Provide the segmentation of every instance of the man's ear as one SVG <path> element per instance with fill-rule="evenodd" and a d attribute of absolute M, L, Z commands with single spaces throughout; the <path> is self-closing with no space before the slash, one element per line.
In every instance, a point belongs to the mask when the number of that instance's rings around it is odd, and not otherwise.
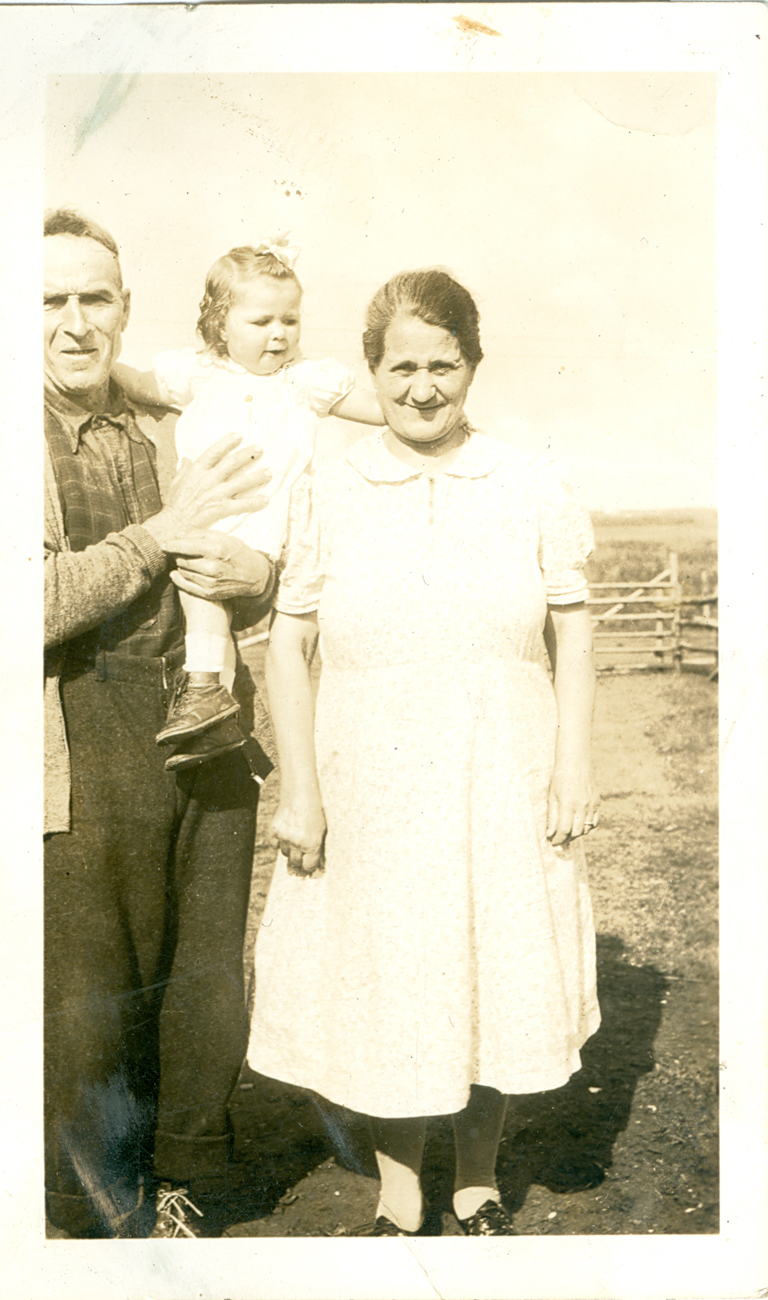
<path fill-rule="evenodd" d="M 121 332 L 125 330 L 130 316 L 130 312 L 131 298 L 129 289 L 122 292 L 123 308 L 123 313 L 121 327 Z"/>

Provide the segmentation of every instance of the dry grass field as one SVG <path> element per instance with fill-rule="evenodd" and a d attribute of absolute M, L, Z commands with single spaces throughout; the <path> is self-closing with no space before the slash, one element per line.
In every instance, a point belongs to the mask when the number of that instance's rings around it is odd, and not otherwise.
<path fill-rule="evenodd" d="M 717 516 L 713 510 L 630 512 L 615 515 L 593 514 L 596 546 L 587 566 L 587 575 L 592 588 L 592 614 L 604 620 L 596 627 L 595 652 L 600 671 L 669 667 L 677 661 L 711 671 L 717 667 Z M 643 587 L 668 570 L 666 581 L 679 584 L 677 588 L 641 592 Z M 607 586 L 616 583 L 632 583 L 633 591 L 628 605 L 616 604 L 630 595 L 631 589 Z"/>
<path fill-rule="evenodd" d="M 667 567 L 670 551 L 678 554 L 680 579 L 685 596 L 698 596 L 701 592 L 702 575 L 707 575 L 707 590 L 717 589 L 717 516 L 714 510 L 699 509 L 687 511 L 625 512 L 617 515 L 594 512 L 592 516 L 595 534 L 595 550 L 588 564 L 587 574 L 590 582 L 628 581 L 636 578 L 647 581 Z"/>

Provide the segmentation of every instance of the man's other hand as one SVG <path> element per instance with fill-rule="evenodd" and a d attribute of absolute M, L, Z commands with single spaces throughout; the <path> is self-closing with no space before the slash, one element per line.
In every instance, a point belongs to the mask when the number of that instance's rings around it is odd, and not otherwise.
<path fill-rule="evenodd" d="M 266 556 L 252 549 L 238 538 L 219 532 L 208 532 L 169 539 L 168 551 L 175 556 L 177 567 L 169 574 L 176 586 L 189 594 L 209 600 L 222 601 L 245 597 L 258 598 L 268 588 L 272 574 L 272 568 Z"/>

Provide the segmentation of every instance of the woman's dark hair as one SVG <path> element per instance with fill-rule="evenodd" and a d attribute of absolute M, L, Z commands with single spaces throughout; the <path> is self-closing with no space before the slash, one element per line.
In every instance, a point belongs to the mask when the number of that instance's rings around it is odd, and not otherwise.
<path fill-rule="evenodd" d="M 363 350 L 370 369 L 375 371 L 384 356 L 386 331 L 398 315 L 408 315 L 445 330 L 454 336 L 465 360 L 474 370 L 483 357 L 479 333 L 479 313 L 471 294 L 445 271 L 438 268 L 399 273 L 379 289 L 369 305 L 363 337 Z"/>
<path fill-rule="evenodd" d="M 241 246 L 233 249 L 218 259 L 209 270 L 206 279 L 205 293 L 200 305 L 200 314 L 196 328 L 211 351 L 221 356 L 227 355 L 227 346 L 223 334 L 225 320 L 233 301 L 237 285 L 260 275 L 265 275 L 280 280 L 293 280 L 301 290 L 301 286 L 295 273 L 270 252 L 258 253 L 252 246 Z"/>

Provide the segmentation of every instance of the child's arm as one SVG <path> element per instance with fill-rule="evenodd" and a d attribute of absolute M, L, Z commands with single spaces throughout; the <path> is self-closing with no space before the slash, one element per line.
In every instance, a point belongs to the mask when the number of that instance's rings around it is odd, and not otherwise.
<path fill-rule="evenodd" d="M 128 399 L 138 404 L 153 406 L 168 405 L 167 395 L 163 393 L 156 377 L 152 371 L 141 372 L 121 363 L 115 363 L 112 368 L 112 374 L 124 391 Z"/>
<path fill-rule="evenodd" d="M 353 388 L 330 409 L 329 414 L 344 419 L 372 425 L 384 425 L 385 423 L 378 400 L 374 393 L 370 391 Z"/>

